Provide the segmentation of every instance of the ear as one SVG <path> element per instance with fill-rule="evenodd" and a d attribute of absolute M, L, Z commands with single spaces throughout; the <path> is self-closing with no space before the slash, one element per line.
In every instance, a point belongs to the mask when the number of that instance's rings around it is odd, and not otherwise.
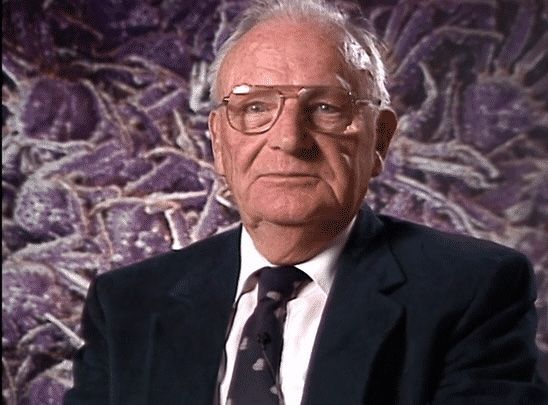
<path fill-rule="evenodd" d="M 216 110 L 212 110 L 209 115 L 208 120 L 208 125 L 211 138 L 215 169 L 218 174 L 224 176 L 225 174 L 225 170 L 223 160 L 223 155 L 221 149 L 221 142 L 220 138 L 221 130 L 221 120 L 220 113 Z"/>
<path fill-rule="evenodd" d="M 377 115 L 376 126 L 375 160 L 372 175 L 374 177 L 379 175 L 382 171 L 384 164 L 384 160 L 386 157 L 390 143 L 397 129 L 397 117 L 395 112 L 391 109 L 387 108 L 382 108 Z"/>

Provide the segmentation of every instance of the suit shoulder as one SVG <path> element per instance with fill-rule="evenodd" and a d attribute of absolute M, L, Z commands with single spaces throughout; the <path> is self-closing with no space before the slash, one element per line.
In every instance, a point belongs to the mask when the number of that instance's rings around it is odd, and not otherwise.
<path fill-rule="evenodd" d="M 526 260 L 525 255 L 512 248 L 487 240 L 465 235 L 443 231 L 412 222 L 383 215 L 379 216 L 385 226 L 391 240 L 397 244 L 406 245 L 415 245 L 418 243 L 425 247 L 437 247 L 445 255 L 457 255 L 463 257 L 483 257 L 492 255 L 501 256 L 518 256 Z"/>
<path fill-rule="evenodd" d="M 489 241 L 437 230 L 418 224 L 385 216 L 381 216 L 391 252 L 407 280 L 407 289 L 403 289 L 399 292 L 405 295 L 405 291 L 412 296 L 409 300 L 419 299 L 449 309 L 453 313 L 464 312 L 473 300 L 481 301 L 484 296 L 488 305 L 495 311 L 495 302 L 500 308 L 517 302 L 531 304 L 536 296 L 535 277 L 531 264 L 525 255 L 513 249 Z"/>
<path fill-rule="evenodd" d="M 494 242 L 463 235 L 437 230 L 423 225 L 387 216 L 380 216 L 388 235 L 393 252 L 397 257 L 414 258 L 413 265 L 422 269 L 430 269 L 437 272 L 457 272 L 463 277 L 489 277 L 490 272 L 509 272 L 515 275 L 520 272 L 527 277 L 533 276 L 530 263 L 525 255 L 513 249 Z M 428 262 L 428 266 L 423 265 Z"/>

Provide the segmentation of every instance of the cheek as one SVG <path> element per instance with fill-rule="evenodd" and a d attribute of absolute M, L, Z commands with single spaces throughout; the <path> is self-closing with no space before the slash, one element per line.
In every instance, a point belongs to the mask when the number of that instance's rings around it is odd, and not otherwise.
<path fill-rule="evenodd" d="M 222 141 L 221 139 L 220 151 L 225 169 L 225 175 L 230 178 L 232 173 L 238 165 L 235 159 L 238 155 L 237 153 L 238 147 L 238 143 L 239 139 L 233 134 L 233 130 L 227 124 L 224 119 L 221 126 Z"/>
<path fill-rule="evenodd" d="M 346 179 L 350 179 L 356 175 L 356 172 L 363 169 L 367 154 L 365 147 L 356 139 L 349 139 L 347 140 L 338 140 L 338 142 L 328 145 L 323 148 L 326 167 L 331 172 L 329 177 L 339 180 Z"/>
<path fill-rule="evenodd" d="M 237 146 L 226 142 L 222 150 L 223 159 L 225 170 L 225 176 L 228 181 L 232 185 L 234 179 L 239 179 L 238 170 L 240 169 L 240 165 L 237 159 L 238 159 Z"/>
<path fill-rule="evenodd" d="M 229 184 L 233 190 L 238 187 L 243 188 L 247 187 L 248 175 L 255 159 L 261 147 L 261 140 L 257 138 L 243 136 L 227 126 L 222 129 L 225 136 L 221 147 L 221 151 L 225 172 L 225 176 Z"/>
<path fill-rule="evenodd" d="M 355 139 L 350 139 L 344 142 L 339 142 L 336 147 L 324 149 L 325 153 L 325 161 L 324 169 L 326 173 L 324 178 L 339 198 L 344 199 L 351 195 L 362 193 L 368 182 L 372 170 L 373 154 L 372 146 Z"/>

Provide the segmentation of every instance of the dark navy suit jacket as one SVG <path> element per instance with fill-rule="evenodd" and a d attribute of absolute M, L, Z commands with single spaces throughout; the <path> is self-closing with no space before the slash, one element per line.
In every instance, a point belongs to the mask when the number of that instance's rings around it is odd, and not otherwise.
<path fill-rule="evenodd" d="M 532 270 L 526 258 L 517 252 L 493 243 L 444 233 L 418 225 L 374 214 L 364 207 L 341 255 L 336 276 L 319 328 L 305 384 L 302 405 L 371 404 L 375 405 L 476 404 L 489 405 L 548 404 L 546 388 L 535 376 L 536 350 L 534 343 L 536 320 L 534 304 L 535 295 Z M 240 230 L 233 230 L 170 253 L 98 277 L 90 289 L 83 316 L 83 332 L 87 344 L 76 354 L 74 365 L 75 387 L 65 395 L 65 405 L 188 405 L 209 405 L 213 403 L 229 320 L 238 280 Z"/>

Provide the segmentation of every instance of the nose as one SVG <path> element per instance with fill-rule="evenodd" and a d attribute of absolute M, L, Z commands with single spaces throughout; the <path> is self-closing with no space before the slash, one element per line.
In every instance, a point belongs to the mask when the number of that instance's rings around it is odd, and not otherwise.
<path fill-rule="evenodd" d="M 298 100 L 293 98 L 287 98 L 284 103 L 284 106 L 276 122 L 271 129 L 267 132 L 269 146 L 274 149 L 280 150 L 289 154 L 297 155 L 301 155 L 315 148 L 315 141 L 307 129 L 303 120 L 299 105 Z"/>

